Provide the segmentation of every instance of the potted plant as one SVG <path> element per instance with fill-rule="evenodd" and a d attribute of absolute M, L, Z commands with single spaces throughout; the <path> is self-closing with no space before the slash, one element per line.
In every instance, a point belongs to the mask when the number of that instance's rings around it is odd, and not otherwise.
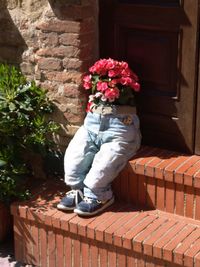
<path fill-rule="evenodd" d="M 37 86 L 34 81 L 28 82 L 27 81 L 18 68 L 4 64 L 0 64 L 0 203 L 0 218 L 4 218 L 6 211 L 9 211 L 9 206 L 12 201 L 26 198 L 29 196 L 29 192 L 26 186 L 27 184 L 27 179 L 34 175 L 32 166 L 29 160 L 29 154 L 37 153 L 43 157 L 52 149 L 54 143 L 51 137 L 59 128 L 57 124 L 51 120 L 49 120 L 47 115 L 53 111 L 53 106 L 47 96 L 47 92 Z M 4 233 L 0 233 L 0 238 L 4 236 Z M 0 227 L 5 232 L 5 227 Z M 4 217 L 1 214 L 1 210 L 3 211 Z"/>

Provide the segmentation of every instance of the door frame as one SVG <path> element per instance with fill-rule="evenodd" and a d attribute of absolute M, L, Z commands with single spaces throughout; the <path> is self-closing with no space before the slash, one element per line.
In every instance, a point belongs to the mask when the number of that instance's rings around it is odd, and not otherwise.
<path fill-rule="evenodd" d="M 199 51 L 198 49 L 198 58 L 197 56 L 198 61 L 197 64 L 198 68 L 197 72 L 198 70 L 197 82 L 196 82 L 197 84 L 196 89 L 197 87 L 196 102 L 196 115 L 195 122 L 196 120 L 195 129 L 194 136 L 195 134 L 194 143 L 194 153 L 198 155 L 200 155 L 200 37 L 198 40 Z M 199 11 L 200 13 L 200 8 Z M 200 3 L 199 4 L 200 6 Z"/>

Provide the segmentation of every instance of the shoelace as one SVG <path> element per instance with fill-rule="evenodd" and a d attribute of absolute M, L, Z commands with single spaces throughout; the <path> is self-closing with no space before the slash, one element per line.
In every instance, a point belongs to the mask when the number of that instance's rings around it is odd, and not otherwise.
<path fill-rule="evenodd" d="M 70 196 L 68 197 L 72 196 L 70 197 L 75 197 L 77 193 L 76 191 L 78 190 L 70 190 L 72 191 L 68 191 L 66 194 L 66 196 Z"/>
<path fill-rule="evenodd" d="M 84 199 L 83 200 L 87 203 L 92 203 L 94 201 L 100 204 L 103 203 L 101 201 L 97 199 L 93 199 L 88 197 L 84 197 Z"/>

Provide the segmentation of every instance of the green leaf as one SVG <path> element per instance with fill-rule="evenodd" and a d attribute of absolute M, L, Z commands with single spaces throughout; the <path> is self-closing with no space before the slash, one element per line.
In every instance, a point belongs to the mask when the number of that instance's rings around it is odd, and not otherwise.
<path fill-rule="evenodd" d="M 48 123 L 47 113 L 53 112 L 53 106 L 47 96 L 47 92 L 38 86 L 34 81 L 28 82 L 18 68 L 4 64 L 0 64 L 0 145 L 0 200 L 10 200 L 27 196 L 27 190 L 21 188 L 21 183 L 22 185 L 26 175 L 31 172 L 31 161 L 27 167 L 27 158 L 24 156 L 36 151 L 43 155 L 50 149 L 53 148 L 54 143 L 51 139 L 52 134 L 57 131 L 58 127 L 55 122 Z"/>
<path fill-rule="evenodd" d="M 3 160 L 0 159 L 0 167 L 5 166 L 7 163 Z"/>
<path fill-rule="evenodd" d="M 9 107 L 10 111 L 14 111 L 16 108 L 15 104 L 11 102 L 10 104 L 9 102 Z"/>

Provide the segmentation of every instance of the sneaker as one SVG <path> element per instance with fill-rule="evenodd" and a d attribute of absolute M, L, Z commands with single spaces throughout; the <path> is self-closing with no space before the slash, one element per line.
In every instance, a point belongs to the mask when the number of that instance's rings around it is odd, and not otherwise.
<path fill-rule="evenodd" d="M 57 209 L 65 211 L 71 210 L 75 210 L 74 209 L 79 202 L 83 199 L 83 192 L 80 190 L 72 190 L 68 192 L 67 192 L 65 197 L 63 198 L 62 198 L 61 202 L 57 205 Z"/>
<path fill-rule="evenodd" d="M 87 216 L 95 215 L 99 213 L 108 207 L 112 204 L 114 203 L 114 195 L 112 198 L 106 201 L 101 201 L 99 200 L 86 197 L 84 197 L 82 201 L 78 204 L 74 210 L 74 212 L 78 214 L 78 215 Z"/>

